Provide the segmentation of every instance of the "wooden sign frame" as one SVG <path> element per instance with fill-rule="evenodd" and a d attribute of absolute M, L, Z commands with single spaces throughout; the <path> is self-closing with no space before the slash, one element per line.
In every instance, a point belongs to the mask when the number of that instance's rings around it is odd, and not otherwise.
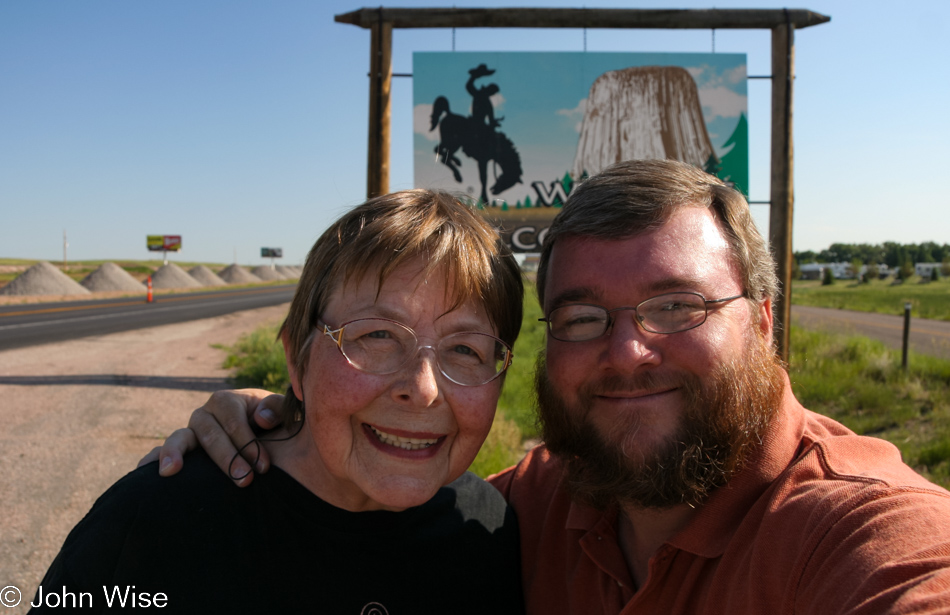
<path fill-rule="evenodd" d="M 793 180 L 793 150 L 792 127 L 794 63 L 794 30 L 829 22 L 831 17 L 803 9 L 702 9 L 696 10 L 545 8 L 391 8 L 365 8 L 335 16 L 335 21 L 371 30 L 367 198 L 387 193 L 389 189 L 389 175 L 392 71 L 391 54 L 393 28 L 548 28 L 683 29 L 770 29 L 772 34 L 771 54 L 772 58 L 770 210 L 769 242 L 776 262 L 782 292 L 775 302 L 775 340 L 778 353 L 783 360 L 788 360 L 792 260 Z"/>

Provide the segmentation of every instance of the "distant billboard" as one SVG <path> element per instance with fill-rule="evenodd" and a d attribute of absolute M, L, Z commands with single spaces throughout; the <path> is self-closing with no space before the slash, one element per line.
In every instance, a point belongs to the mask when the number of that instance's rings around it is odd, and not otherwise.
<path fill-rule="evenodd" d="M 173 252 L 179 252 L 182 248 L 182 237 L 179 235 L 149 235 L 147 238 L 147 249 L 150 251 Z"/>
<path fill-rule="evenodd" d="M 485 214 L 498 223 L 515 251 L 535 252 L 551 219 L 579 180 L 621 160 L 666 158 L 679 160 L 704 169 L 748 194 L 748 149 L 746 61 L 745 54 L 617 53 L 417 52 L 413 57 L 414 125 L 414 185 L 467 193 L 485 208 Z"/>
<path fill-rule="evenodd" d="M 282 248 L 275 248 L 261 247 L 261 257 L 282 258 Z"/>

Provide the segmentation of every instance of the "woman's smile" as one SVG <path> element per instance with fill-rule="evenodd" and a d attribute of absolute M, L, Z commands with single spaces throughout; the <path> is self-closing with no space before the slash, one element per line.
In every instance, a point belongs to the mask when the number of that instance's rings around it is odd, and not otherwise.
<path fill-rule="evenodd" d="M 372 425 L 364 423 L 363 428 L 370 433 L 370 441 L 376 443 L 380 449 L 386 451 L 391 448 L 395 448 L 402 452 L 408 451 L 413 452 L 436 448 L 444 441 L 446 436 L 439 436 L 430 434 L 416 433 L 409 435 L 400 435 L 396 432 L 407 434 L 401 430 L 392 430 L 384 431 Z M 431 453 L 436 452 L 432 449 Z"/>

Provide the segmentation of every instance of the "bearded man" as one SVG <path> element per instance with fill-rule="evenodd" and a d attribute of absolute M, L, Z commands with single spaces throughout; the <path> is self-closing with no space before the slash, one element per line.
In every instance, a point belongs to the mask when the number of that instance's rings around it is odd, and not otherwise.
<path fill-rule="evenodd" d="M 529 613 L 683 613 L 898 613 L 950 611 L 950 493 L 923 479 L 902 463 L 897 449 L 882 440 L 857 436 L 840 424 L 804 409 L 792 395 L 789 379 L 772 346 L 772 302 L 778 292 L 774 264 L 740 194 L 696 168 L 670 161 L 631 161 L 612 166 L 577 187 L 547 233 L 538 273 L 538 292 L 548 329 L 546 351 L 537 363 L 537 391 L 544 442 L 517 465 L 489 479 L 518 511 L 525 603 Z M 227 424 L 235 442 L 253 438 L 242 417 L 265 393 L 246 392 L 242 395 L 219 395 L 192 417 L 192 427 L 223 467 L 234 453 L 217 423 Z M 196 443 L 191 430 L 174 435 L 161 452 L 163 474 L 178 471 L 182 451 Z"/>

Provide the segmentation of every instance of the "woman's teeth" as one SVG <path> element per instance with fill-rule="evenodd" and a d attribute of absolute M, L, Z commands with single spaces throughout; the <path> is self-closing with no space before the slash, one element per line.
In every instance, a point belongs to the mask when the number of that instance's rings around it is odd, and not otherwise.
<path fill-rule="evenodd" d="M 402 437 L 386 433 L 379 430 L 374 427 L 370 426 L 372 430 L 381 441 L 386 444 L 408 450 L 418 450 L 430 447 L 438 442 L 438 439 L 431 439 L 409 438 Z"/>

